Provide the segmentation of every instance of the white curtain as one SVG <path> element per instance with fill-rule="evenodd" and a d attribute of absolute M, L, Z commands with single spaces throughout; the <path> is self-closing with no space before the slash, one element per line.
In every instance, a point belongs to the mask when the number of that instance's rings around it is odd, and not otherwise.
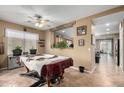
<path fill-rule="evenodd" d="M 17 46 L 20 46 L 22 48 L 23 52 L 29 52 L 30 49 L 33 48 L 37 49 L 37 40 L 39 39 L 39 35 L 34 33 L 27 32 L 21 31 L 10 29 L 6 29 L 6 33 L 7 43 L 7 54 L 12 54 L 12 50 Z"/>

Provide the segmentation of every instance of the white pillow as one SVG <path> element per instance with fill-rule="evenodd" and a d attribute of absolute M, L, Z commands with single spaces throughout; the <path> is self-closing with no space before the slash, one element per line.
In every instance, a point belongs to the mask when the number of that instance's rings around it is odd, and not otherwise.
<path fill-rule="evenodd" d="M 55 55 L 48 54 L 44 54 L 44 58 L 51 58 L 55 56 Z"/>
<path fill-rule="evenodd" d="M 56 56 L 54 55 L 48 54 L 44 54 L 42 55 L 46 58 L 47 56 L 47 58 Z"/>

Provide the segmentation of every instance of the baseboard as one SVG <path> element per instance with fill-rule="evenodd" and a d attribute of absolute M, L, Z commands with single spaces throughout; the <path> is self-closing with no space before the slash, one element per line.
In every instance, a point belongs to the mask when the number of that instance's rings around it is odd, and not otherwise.
<path fill-rule="evenodd" d="M 0 68 L 0 71 L 5 70 L 7 70 L 7 67 L 3 68 Z"/>
<path fill-rule="evenodd" d="M 124 72 L 123 67 L 119 66 L 120 70 L 123 72 Z"/>
<path fill-rule="evenodd" d="M 95 65 L 92 69 L 91 71 L 87 70 L 84 70 L 84 72 L 90 73 L 90 74 L 94 72 L 97 66 Z M 79 68 L 77 67 L 71 66 L 73 67 L 69 67 L 71 68 L 79 71 Z"/>
<path fill-rule="evenodd" d="M 79 70 L 79 68 L 77 67 L 71 66 L 70 68 L 77 70 Z"/>
<path fill-rule="evenodd" d="M 95 65 L 92 69 L 91 71 L 87 70 L 86 71 L 86 72 L 91 73 L 93 73 L 95 70 L 97 66 Z"/>

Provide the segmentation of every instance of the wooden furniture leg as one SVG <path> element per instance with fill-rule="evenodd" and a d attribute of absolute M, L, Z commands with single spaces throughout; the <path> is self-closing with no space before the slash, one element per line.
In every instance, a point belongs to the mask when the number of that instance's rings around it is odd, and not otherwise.
<path fill-rule="evenodd" d="M 48 78 L 47 83 L 48 87 L 52 87 L 50 85 L 51 83 L 49 79 Z"/>
<path fill-rule="evenodd" d="M 63 71 L 60 76 L 60 79 L 64 79 L 64 75 L 63 77 L 64 74 L 64 71 Z"/>

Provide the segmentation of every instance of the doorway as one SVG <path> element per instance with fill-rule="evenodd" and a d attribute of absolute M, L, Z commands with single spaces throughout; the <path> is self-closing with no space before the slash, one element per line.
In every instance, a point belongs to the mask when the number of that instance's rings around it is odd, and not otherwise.
<path fill-rule="evenodd" d="M 117 47 L 116 52 L 117 50 L 117 56 L 116 54 L 117 58 L 117 66 L 120 66 L 120 40 L 118 38 L 117 43 Z"/>
<path fill-rule="evenodd" d="M 121 61 L 120 55 L 121 57 L 120 52 L 122 52 L 118 50 L 122 49 L 120 47 L 121 41 L 120 43 L 121 39 L 119 40 L 120 37 L 119 32 L 120 34 L 119 30 L 120 32 L 119 28 L 120 22 L 123 20 L 124 16 L 124 12 L 119 12 L 117 13 L 112 14 L 105 16 L 101 16 L 103 17 L 96 18 L 92 20 L 93 26 L 94 27 L 93 30 L 95 34 L 96 41 L 95 50 L 99 52 L 100 52 L 101 56 L 101 58 L 100 62 L 103 59 L 105 63 L 105 61 L 112 62 L 113 65 L 121 67 L 119 66 L 123 65 L 120 63 L 123 63 L 119 61 Z M 102 56 L 103 54 L 104 56 L 104 57 Z M 109 55 L 109 59 L 108 57 Z"/>

